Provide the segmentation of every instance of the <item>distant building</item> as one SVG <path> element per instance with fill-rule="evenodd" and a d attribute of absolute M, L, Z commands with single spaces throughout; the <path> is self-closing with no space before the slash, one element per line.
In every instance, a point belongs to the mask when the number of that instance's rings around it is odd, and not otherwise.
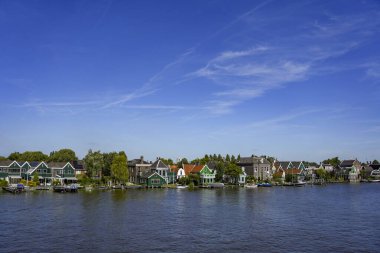
<path fill-rule="evenodd" d="M 359 181 L 360 177 L 361 163 L 356 159 L 354 160 L 343 160 L 339 166 L 340 171 L 340 175 L 343 175 L 344 179 L 348 180 L 351 182 L 355 182 Z"/>
<path fill-rule="evenodd" d="M 136 184 L 144 183 L 145 180 L 142 180 L 142 175 L 150 171 L 150 169 L 151 163 L 145 161 L 143 156 L 142 156 L 138 159 L 129 160 L 127 164 L 129 173 L 129 181 Z"/>
<path fill-rule="evenodd" d="M 272 173 L 271 164 L 266 158 L 251 156 L 253 157 L 241 157 L 239 161 L 238 160 L 237 165 L 243 169 L 246 174 L 246 176 L 250 176 L 255 178 L 259 180 L 270 180 L 272 177 Z"/>

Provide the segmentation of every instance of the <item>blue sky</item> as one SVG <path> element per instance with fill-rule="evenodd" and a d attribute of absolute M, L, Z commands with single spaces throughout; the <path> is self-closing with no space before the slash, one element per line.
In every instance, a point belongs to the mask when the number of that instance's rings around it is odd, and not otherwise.
<path fill-rule="evenodd" d="M 186 157 L 191 159 L 204 154 L 268 154 L 283 160 L 300 160 L 319 161 L 336 155 L 342 159 L 357 158 L 363 161 L 380 159 L 380 3 L 376 1 L 253 1 L 222 0 L 218 1 L 0 1 L 0 113 L 3 120 L 0 126 L 0 155 L 6 156 L 13 151 L 40 150 L 47 152 L 67 147 L 74 149 L 81 158 L 89 149 L 105 151 L 125 150 L 129 158 L 144 156 L 152 161 L 157 156 L 173 158 Z"/>

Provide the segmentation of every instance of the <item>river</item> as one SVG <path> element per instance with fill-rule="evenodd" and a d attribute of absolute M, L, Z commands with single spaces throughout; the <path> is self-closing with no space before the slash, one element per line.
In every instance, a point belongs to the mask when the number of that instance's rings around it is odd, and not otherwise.
<path fill-rule="evenodd" d="M 52 192 L 31 192 L 14 195 L 0 191 L 0 252 L 235 252 L 380 252 L 380 184 L 340 184 L 324 186 L 286 187 L 279 187 L 252 189 L 238 188 L 188 190 L 184 189 L 165 189 L 98 191 L 60 194 Z"/>

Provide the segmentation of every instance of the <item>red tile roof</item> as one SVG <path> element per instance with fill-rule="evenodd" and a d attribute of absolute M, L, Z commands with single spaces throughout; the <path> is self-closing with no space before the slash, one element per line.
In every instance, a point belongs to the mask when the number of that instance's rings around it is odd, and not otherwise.
<path fill-rule="evenodd" d="M 192 173 L 199 173 L 204 167 L 204 165 L 197 165 L 196 167 L 195 165 L 191 172 Z"/>

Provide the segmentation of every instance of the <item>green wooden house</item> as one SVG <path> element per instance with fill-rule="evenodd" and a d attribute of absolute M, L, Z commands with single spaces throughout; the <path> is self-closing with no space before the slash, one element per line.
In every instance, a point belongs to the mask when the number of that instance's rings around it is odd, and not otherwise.
<path fill-rule="evenodd" d="M 160 175 L 156 172 L 154 171 L 150 171 L 143 175 L 144 182 L 144 186 L 148 187 L 149 188 L 156 188 L 161 187 L 166 184 L 166 182 L 165 178 Z"/>

